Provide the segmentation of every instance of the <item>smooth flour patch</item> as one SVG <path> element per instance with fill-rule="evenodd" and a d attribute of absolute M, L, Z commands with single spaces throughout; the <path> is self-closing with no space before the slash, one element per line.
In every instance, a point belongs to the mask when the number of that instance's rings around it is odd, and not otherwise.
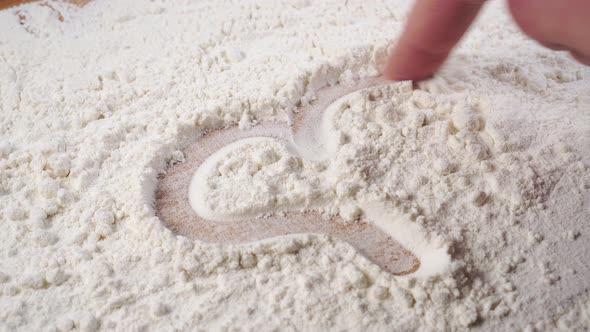
<path fill-rule="evenodd" d="M 82 8 L 59 3 L 46 6 L 31 4 L 0 12 L 0 224 L 0 330 L 94 330 L 254 329 L 411 330 L 479 328 L 483 330 L 588 329 L 590 205 L 590 71 L 562 53 L 543 49 L 517 31 L 502 3 L 492 2 L 439 76 L 402 96 L 382 87 L 351 95 L 346 105 L 337 102 L 324 123 L 332 158 L 324 170 L 309 170 L 331 189 L 321 193 L 335 203 L 326 210 L 350 217 L 367 212 L 367 202 L 376 202 L 412 215 L 413 223 L 442 239 L 452 259 L 448 271 L 433 277 L 394 278 L 366 260 L 350 246 L 321 235 L 303 235 L 240 247 L 201 244 L 175 235 L 160 224 L 151 206 L 157 175 L 170 162 L 183 162 L 180 150 L 206 130 L 237 124 L 247 127 L 259 121 L 286 121 L 291 107 L 314 99 L 314 92 L 325 85 L 378 75 L 386 58 L 387 49 L 401 30 L 409 1 L 326 1 L 320 2 L 118 1 L 94 1 Z M 260 161 L 273 157 L 261 154 Z"/>

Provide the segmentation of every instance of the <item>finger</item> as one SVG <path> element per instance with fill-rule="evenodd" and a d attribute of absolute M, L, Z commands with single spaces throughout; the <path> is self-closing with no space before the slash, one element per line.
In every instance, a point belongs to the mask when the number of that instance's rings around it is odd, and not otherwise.
<path fill-rule="evenodd" d="M 401 36 L 396 47 L 390 56 L 384 74 L 386 78 L 396 80 L 420 80 L 432 76 L 439 68 L 473 21 L 485 1 L 481 0 L 417 0 L 411 12 L 404 31 Z"/>
<path fill-rule="evenodd" d="M 550 0 L 509 0 L 509 7 L 514 18 L 525 34 L 538 41 L 543 45 L 554 45 L 558 44 L 560 49 L 570 50 L 576 59 L 586 59 L 581 63 L 587 63 L 587 59 L 590 55 L 590 45 L 588 37 L 590 34 L 590 22 L 587 17 L 590 13 L 590 1 L 584 0 L 562 0 L 558 1 Z"/>

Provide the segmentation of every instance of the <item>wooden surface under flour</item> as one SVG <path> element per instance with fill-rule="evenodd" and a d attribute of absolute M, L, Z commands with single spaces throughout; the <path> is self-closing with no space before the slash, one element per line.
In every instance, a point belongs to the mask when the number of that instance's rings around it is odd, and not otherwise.
<path fill-rule="evenodd" d="M 3 9 L 19 5 L 24 3 L 37 2 L 49 4 L 53 1 L 46 1 L 24 0 L 0 0 L 0 9 Z M 92 0 L 63 0 L 66 2 L 81 6 L 85 5 L 86 4 Z"/>
<path fill-rule="evenodd" d="M 253 137 L 273 137 L 286 142 L 291 140 L 298 145 L 314 144 L 314 140 L 320 139 L 313 131 L 314 124 L 320 122 L 325 109 L 342 96 L 370 87 L 392 83 L 379 77 L 363 79 L 352 85 L 344 85 L 328 86 L 315 92 L 315 100 L 308 105 L 300 106 L 291 113 L 291 125 L 276 123 L 266 123 L 260 124 L 249 130 L 240 130 L 237 126 L 208 133 L 183 150 L 185 158 L 184 162 L 170 166 L 159 180 L 155 198 L 155 206 L 157 215 L 164 224 L 177 233 L 200 241 L 239 244 L 252 242 L 285 235 L 307 233 L 318 233 L 328 235 L 351 244 L 362 254 L 385 270 L 395 275 L 402 275 L 415 272 L 420 266 L 419 260 L 390 236 L 372 223 L 365 220 L 349 223 L 336 216 L 328 220 L 318 212 L 309 211 L 301 213 L 277 213 L 264 218 L 247 218 L 235 221 L 221 222 L 208 221 L 197 215 L 191 208 L 188 197 L 190 182 L 197 168 L 211 155 L 228 144 L 244 138 Z"/>
<path fill-rule="evenodd" d="M 391 237 L 369 222 L 361 220 L 350 224 L 337 217 L 327 219 L 319 213 L 311 211 L 300 213 L 291 212 L 283 214 L 275 214 L 262 218 L 249 218 L 226 222 L 208 221 L 197 215 L 191 208 L 188 197 L 190 181 L 197 168 L 211 155 L 223 147 L 240 139 L 257 136 L 285 139 L 288 132 L 275 124 L 264 124 L 247 131 L 243 131 L 236 127 L 214 131 L 201 138 L 184 150 L 185 161 L 169 167 L 159 179 L 155 197 L 156 214 L 165 225 L 176 233 L 194 239 L 210 243 L 243 244 L 291 234 L 314 233 L 326 234 L 349 243 L 365 256 L 385 270 L 395 275 L 409 274 L 417 270 L 420 264 L 418 260 Z"/>

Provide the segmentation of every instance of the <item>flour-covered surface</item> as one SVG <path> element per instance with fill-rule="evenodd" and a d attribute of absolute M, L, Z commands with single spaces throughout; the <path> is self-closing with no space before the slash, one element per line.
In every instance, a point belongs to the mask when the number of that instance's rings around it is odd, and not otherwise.
<path fill-rule="evenodd" d="M 179 151 L 203 131 L 240 123 L 245 127 L 264 120 L 286 120 L 291 106 L 313 99 L 314 92 L 322 86 L 379 74 L 388 49 L 402 28 L 409 1 L 235 2 L 96 1 L 80 8 L 60 3 L 45 6 L 31 4 L 0 12 L 0 250 L 0 330 L 79 330 L 270 329 L 397 330 L 478 328 L 483 330 L 556 329 L 583 330 L 589 326 L 590 247 L 590 71 L 564 54 L 543 49 L 517 31 L 501 2 L 492 2 L 438 78 L 417 86 L 415 108 L 401 113 L 393 97 L 379 125 L 399 128 L 399 136 L 392 136 L 390 155 L 399 150 L 400 140 L 415 136 L 400 160 L 416 164 L 393 163 L 387 174 L 380 174 L 384 189 L 391 190 L 391 205 L 407 206 L 417 222 L 446 240 L 453 263 L 447 274 L 428 278 L 395 278 L 380 270 L 346 244 L 321 235 L 305 235 L 239 247 L 207 245 L 176 236 L 161 225 L 153 212 L 153 196 L 157 175 L 169 163 L 183 160 Z M 379 130 L 360 102 L 343 115 L 343 146 L 360 168 L 382 167 L 369 151 L 386 150 L 387 140 L 376 136 L 374 145 L 356 146 Z M 368 171 L 363 179 L 369 188 L 380 188 Z"/>

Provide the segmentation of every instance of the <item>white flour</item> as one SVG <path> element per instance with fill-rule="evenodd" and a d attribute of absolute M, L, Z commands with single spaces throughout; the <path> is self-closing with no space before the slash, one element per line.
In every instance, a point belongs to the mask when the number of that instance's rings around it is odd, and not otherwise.
<path fill-rule="evenodd" d="M 247 216 L 259 216 L 279 210 L 302 210 L 321 206 L 334 198 L 334 192 L 327 180 L 322 177 L 322 172 L 327 168 L 323 162 L 307 162 L 290 152 L 289 146 L 273 138 L 257 137 L 238 141 L 225 147 L 209 158 L 199 169 L 192 180 L 190 200 L 196 212 L 203 217 L 212 220 L 224 221 Z"/>
<path fill-rule="evenodd" d="M 293 160 L 278 142 L 265 142 L 285 162 L 267 168 L 279 177 L 292 180 L 300 195 L 288 196 L 287 188 L 277 187 L 272 197 L 285 197 L 285 202 L 262 204 L 253 212 L 222 205 L 222 213 L 258 213 L 269 209 L 308 206 L 315 188 L 326 210 L 352 219 L 365 212 L 364 203 L 388 204 L 413 216 L 413 223 L 442 238 L 452 259 L 449 271 L 433 278 L 393 278 L 355 252 L 350 246 L 321 235 L 291 237 L 243 247 L 205 245 L 176 236 L 161 225 L 151 209 L 156 177 L 167 163 L 183 160 L 178 150 L 196 139 L 202 130 L 237 124 L 247 127 L 261 120 L 286 120 L 290 106 L 313 99 L 314 91 L 326 84 L 376 75 L 383 66 L 387 49 L 401 29 L 409 2 L 385 0 L 381 3 L 357 1 L 223 3 L 219 1 L 162 3 L 158 1 L 93 1 L 82 9 L 58 3 L 47 6 L 32 4 L 0 12 L 0 252 L 0 330 L 93 330 L 256 329 L 408 330 L 474 327 L 487 330 L 584 329 L 590 325 L 589 304 L 590 168 L 590 71 L 565 55 L 540 48 L 517 31 L 502 4 L 493 1 L 441 74 L 415 91 L 397 92 L 393 89 L 375 89 L 349 96 L 350 108 L 337 108 L 326 117 L 330 156 L 326 161 L 304 161 L 294 170 Z M 263 164 L 276 158 L 259 150 Z"/>

